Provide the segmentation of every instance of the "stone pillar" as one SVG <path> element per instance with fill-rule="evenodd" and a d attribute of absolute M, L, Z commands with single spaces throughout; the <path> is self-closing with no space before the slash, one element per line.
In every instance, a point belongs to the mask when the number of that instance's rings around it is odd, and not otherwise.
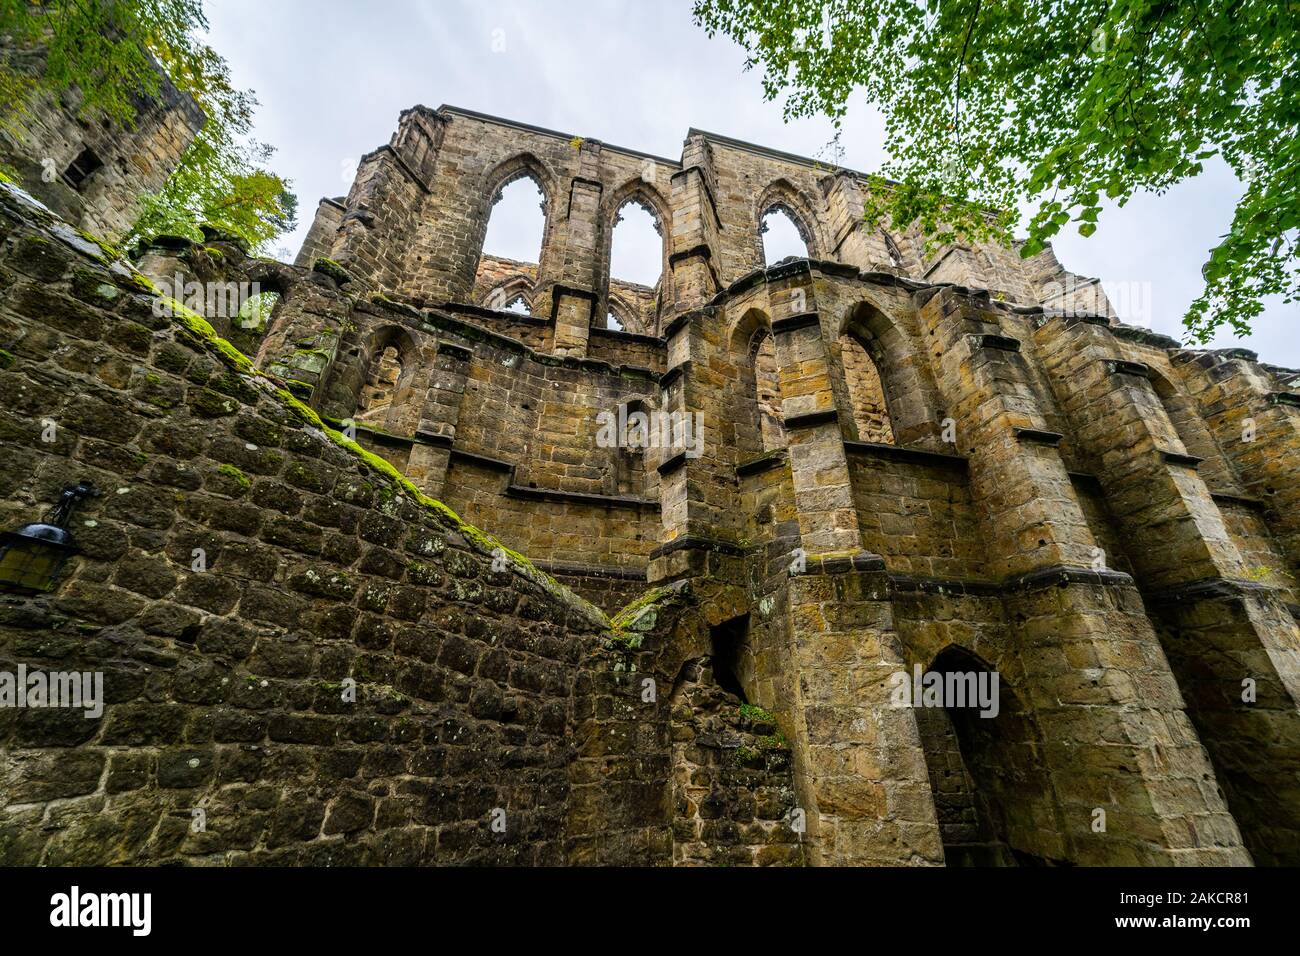
<path fill-rule="evenodd" d="M 973 498 L 981 502 L 992 572 L 998 579 L 1056 566 L 1091 568 L 1095 543 L 1075 495 L 1065 466 L 1055 447 L 1061 437 L 1047 430 L 1046 421 L 1027 382 L 1017 340 L 1001 335 L 1001 328 L 986 296 L 966 296 L 944 289 L 920 300 L 920 316 L 926 341 L 934 343 L 930 357 L 936 380 L 947 402 L 951 422 L 944 422 L 958 452 L 969 457 Z"/>
<path fill-rule="evenodd" d="M 554 325 L 554 354 L 562 356 L 585 357 L 596 297 L 590 290 L 583 290 L 557 285 L 552 290 L 552 310 Z"/>
<path fill-rule="evenodd" d="M 1027 344 L 1005 334 L 986 296 L 942 290 L 920 297 L 920 318 L 936 380 L 950 412 L 958 450 L 968 457 L 972 497 L 981 515 L 990 570 L 1002 581 L 1004 603 L 1020 659 L 1019 686 L 1011 689 L 1024 697 L 1043 736 L 1042 768 L 1059 814 L 1052 851 L 1079 863 L 1167 864 L 1182 859 L 1222 863 L 1247 863 L 1237 831 L 1215 788 L 1201 787 L 1214 773 L 1187 720 L 1175 682 L 1129 576 L 1093 566 L 1097 548 L 1057 447 L 1062 437 L 1045 430 L 1045 415 L 1020 352 Z M 1105 811 L 1106 827 L 1097 830 L 1098 811 Z"/>
<path fill-rule="evenodd" d="M 315 217 L 301 248 L 294 261 L 295 266 L 309 268 L 319 257 L 331 258 L 339 229 L 346 209 L 343 196 L 335 199 L 323 198 L 319 201 Z"/>
<path fill-rule="evenodd" d="M 696 135 L 689 138 L 683 148 L 682 169 L 671 177 L 671 202 L 673 213 L 672 234 L 669 238 L 670 247 L 669 266 L 672 272 L 672 287 L 676 299 L 673 305 L 673 312 L 683 312 L 700 308 L 718 292 L 721 286 L 715 254 L 719 224 L 711 181 L 712 177 L 707 144 L 703 136 Z"/>
<path fill-rule="evenodd" d="M 933 865 L 942 862 L 943 852 L 914 711 L 890 705 L 890 675 L 905 668 L 880 557 L 864 551 L 831 377 L 832 364 L 807 262 L 768 270 L 768 291 L 795 502 L 804 556 L 790 569 L 788 602 L 787 695 L 797 798 L 806 815 L 809 859 L 821 865 Z"/>
<path fill-rule="evenodd" d="M 413 282 L 405 255 L 430 191 L 430 184 L 447 121 L 423 106 L 404 111 L 391 142 L 360 158 L 356 177 L 344 203 L 330 256 L 360 279 L 399 292 Z"/>
<path fill-rule="evenodd" d="M 903 271 L 903 263 L 895 260 L 883 234 L 878 229 L 874 229 L 864 220 L 864 203 L 861 190 L 856 174 L 843 170 L 838 170 L 824 181 L 828 207 L 829 235 L 832 245 L 828 258 L 869 271 Z M 901 252 L 895 246 L 895 251 L 901 261 Z"/>
<path fill-rule="evenodd" d="M 813 865 L 938 865 L 944 858 L 915 711 L 890 705 L 890 674 L 905 669 L 883 573 L 855 569 L 850 561 L 829 562 L 810 560 L 806 573 L 791 575 L 788 626 L 789 712 L 797 804 L 804 814 L 808 857 Z"/>
<path fill-rule="evenodd" d="M 1147 587 L 1164 587 L 1208 578 L 1241 577 L 1244 568 L 1207 488 L 1195 470 L 1199 460 L 1189 456 L 1148 378 L 1149 372 L 1143 364 L 1122 360 L 1108 327 L 1088 322 L 1063 323 L 1056 320 L 1044 322 L 1037 337 L 1045 346 L 1046 363 L 1063 408 L 1074 427 L 1074 437 L 1098 467 L 1097 475 L 1106 491 L 1109 508 L 1134 541 L 1132 559 Z"/>
<path fill-rule="evenodd" d="M 1245 352 L 1201 353 L 1185 351 L 1174 354 L 1174 365 L 1196 399 L 1207 424 L 1249 494 L 1262 502 L 1270 529 L 1293 569 L 1300 571 L 1300 394 L 1285 388 Z"/>
<path fill-rule="evenodd" d="M 809 555 L 854 555 L 863 551 L 848 463 L 832 383 L 828 344 L 816 306 L 811 274 L 806 262 L 768 270 L 769 299 L 782 400 L 782 409 L 803 549 Z"/>
<path fill-rule="evenodd" d="M 406 476 L 426 494 L 435 498 L 441 497 L 450 462 L 450 448 L 454 440 L 470 365 L 473 355 L 470 349 L 447 342 L 439 342 L 433 371 L 415 434 L 418 443 L 412 447 Z"/>
<path fill-rule="evenodd" d="M 543 251 L 544 272 L 539 277 L 539 286 L 553 280 L 551 311 L 554 322 L 554 354 L 581 357 L 585 356 L 597 298 L 595 287 L 600 208 L 603 188 L 599 178 L 602 143 L 588 138 L 578 148 L 577 173 L 570 182 L 565 217 L 557 226 L 551 248 Z"/>
<path fill-rule="evenodd" d="M 647 578 L 653 583 L 699 573 L 720 561 L 733 570 L 740 564 L 740 551 L 733 534 L 725 534 L 728 512 L 735 505 L 726 490 L 734 483 L 735 448 L 723 440 L 722 430 L 732 398 L 722 380 L 708 371 L 714 357 L 728 354 L 721 336 L 724 316 L 704 305 L 719 289 L 711 266 L 715 215 L 706 179 L 707 145 L 702 136 L 689 139 L 683 151 L 683 169 L 671 179 L 672 232 L 669 240 L 673 319 L 664 326 L 663 334 L 668 343 L 667 371 L 660 381 L 662 413 L 703 414 L 704 454 L 693 458 L 671 451 L 648 455 L 646 465 L 659 471 L 663 542 L 652 554 Z"/>
<path fill-rule="evenodd" d="M 681 316 L 668 326 L 669 370 L 660 378 L 660 413 L 691 417 L 691 422 L 702 421 L 701 455 L 689 456 L 680 448 L 650 448 L 646 455 L 646 468 L 655 468 L 660 477 L 660 498 L 663 527 L 662 544 L 651 555 L 648 578 L 652 583 L 703 573 L 723 558 L 728 565 L 738 564 L 740 552 L 734 510 L 735 447 L 727 440 L 726 425 L 733 397 L 728 390 L 730 383 L 711 371 L 712 358 L 725 354 L 721 337 L 724 321 L 711 310 Z"/>
<path fill-rule="evenodd" d="M 1119 358 L 1116 340 L 1103 320 L 1066 322 L 1044 321 L 1036 336 L 1043 348 L 1045 367 L 1084 453 L 1092 460 L 1150 606 L 1155 611 L 1169 659 L 1248 846 L 1258 863 L 1300 863 L 1300 633 L 1277 591 L 1243 580 L 1243 562 L 1206 487 L 1151 384 L 1146 366 Z M 1255 700 L 1242 700 L 1246 689 L 1254 688 Z"/>

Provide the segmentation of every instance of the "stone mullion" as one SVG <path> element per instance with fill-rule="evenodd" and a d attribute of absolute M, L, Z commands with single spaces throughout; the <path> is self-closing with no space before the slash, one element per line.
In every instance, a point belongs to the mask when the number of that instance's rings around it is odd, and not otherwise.
<path fill-rule="evenodd" d="M 557 241 L 553 250 L 544 250 L 546 272 L 539 275 L 539 287 L 556 277 L 552 289 L 552 311 L 555 323 L 555 355 L 585 356 L 596 302 L 594 278 L 598 271 L 596 265 L 598 224 L 602 187 L 598 180 L 579 175 L 570 182 L 568 200 L 561 200 L 566 210 Z M 580 173 L 590 165 L 585 155 L 580 161 Z M 590 149 L 585 143 L 581 151 L 589 153 Z"/>
<path fill-rule="evenodd" d="M 672 273 L 673 311 L 679 313 L 701 308 L 719 291 L 719 283 L 715 250 L 719 249 L 716 214 L 706 177 L 707 150 L 703 142 L 693 137 L 683 151 L 682 169 L 671 177 L 670 200 L 673 214 L 672 233 L 669 237 L 669 268 Z"/>

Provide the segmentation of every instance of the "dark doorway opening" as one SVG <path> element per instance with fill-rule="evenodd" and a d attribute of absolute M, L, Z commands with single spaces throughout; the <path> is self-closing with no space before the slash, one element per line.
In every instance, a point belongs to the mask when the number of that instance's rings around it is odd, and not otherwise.
<path fill-rule="evenodd" d="M 748 634 L 749 622 L 748 614 L 725 622 L 710 629 L 712 663 L 715 680 L 720 687 L 739 698 L 743 702 L 748 703 L 740 677 L 743 647 Z"/>

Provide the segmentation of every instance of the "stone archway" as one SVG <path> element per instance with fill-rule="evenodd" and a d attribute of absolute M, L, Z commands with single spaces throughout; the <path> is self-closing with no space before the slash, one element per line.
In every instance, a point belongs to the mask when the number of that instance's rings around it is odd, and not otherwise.
<path fill-rule="evenodd" d="M 925 758 L 947 866 L 1061 865 L 1037 837 L 1043 822 L 1054 819 L 1054 798 L 1042 767 L 1036 731 L 1021 702 L 999 673 L 970 651 L 951 645 L 939 653 L 924 673 L 926 681 L 937 680 L 945 690 L 937 706 L 926 695 L 914 710 Z"/>

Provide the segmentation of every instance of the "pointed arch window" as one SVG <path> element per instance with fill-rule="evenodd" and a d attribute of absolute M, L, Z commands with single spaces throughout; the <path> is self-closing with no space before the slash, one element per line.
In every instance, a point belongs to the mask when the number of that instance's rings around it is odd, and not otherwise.
<path fill-rule="evenodd" d="M 419 365 L 414 342 L 403 330 L 391 327 L 380 331 L 362 353 L 364 375 L 358 391 L 356 409 L 353 420 L 400 434 L 414 429 L 413 415 L 418 417 L 418 406 L 412 402 L 413 388 Z"/>
<path fill-rule="evenodd" d="M 774 203 L 765 210 L 760 218 L 760 233 L 763 249 L 765 265 L 771 266 L 788 258 L 808 258 L 810 254 L 809 244 L 796 216 L 790 208 L 783 203 Z"/>
<path fill-rule="evenodd" d="M 503 183 L 493 196 L 475 279 L 476 286 L 495 284 L 503 272 L 511 271 L 502 263 L 535 266 L 540 260 L 546 229 L 546 197 L 540 182 L 531 171 L 524 169 Z M 515 270 L 529 273 L 527 269 Z"/>
<path fill-rule="evenodd" d="M 368 371 L 367 379 L 362 389 L 359 411 L 355 417 L 359 421 L 375 422 L 385 420 L 393 403 L 403 371 L 402 357 L 396 345 L 390 344 L 381 350 L 372 362 Z"/>
<path fill-rule="evenodd" d="M 879 369 L 868 348 L 854 334 L 846 333 L 840 339 L 841 355 L 849 401 L 858 440 L 883 444 L 894 444 L 894 433 Z"/>
<path fill-rule="evenodd" d="M 649 203 L 637 197 L 631 197 L 622 204 L 614 215 L 610 255 L 610 278 L 653 289 L 659 283 L 663 269 L 663 231 L 658 216 Z"/>

